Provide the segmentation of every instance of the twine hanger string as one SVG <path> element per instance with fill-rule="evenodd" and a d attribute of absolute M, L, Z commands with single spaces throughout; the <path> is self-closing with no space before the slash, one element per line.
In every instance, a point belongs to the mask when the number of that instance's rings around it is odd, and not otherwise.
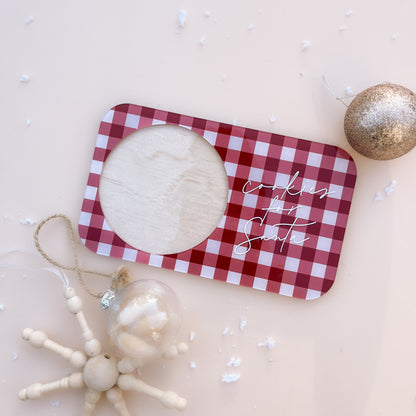
<path fill-rule="evenodd" d="M 121 268 L 114 273 L 107 273 L 99 272 L 94 270 L 84 269 L 79 266 L 79 262 L 75 234 L 70 220 L 65 214 L 54 214 L 41 222 L 38 226 L 34 234 L 34 239 L 35 245 L 38 251 L 48 262 L 56 267 L 64 270 L 76 272 L 79 281 L 85 291 L 90 295 L 96 298 L 102 298 L 105 292 L 101 293 L 93 292 L 88 286 L 84 279 L 83 274 L 91 274 L 111 279 L 111 288 L 119 288 L 125 286 L 128 282 L 129 279 L 127 271 L 124 267 Z M 74 266 L 69 266 L 61 263 L 50 257 L 40 245 L 39 234 L 42 228 L 48 223 L 56 219 L 64 220 L 67 235 L 71 243 L 72 253 L 74 261 Z"/>

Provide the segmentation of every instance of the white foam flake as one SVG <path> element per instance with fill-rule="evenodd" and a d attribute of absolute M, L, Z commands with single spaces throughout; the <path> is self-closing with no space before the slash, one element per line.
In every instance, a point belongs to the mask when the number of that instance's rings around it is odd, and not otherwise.
<path fill-rule="evenodd" d="M 222 374 L 221 379 L 222 382 L 226 383 L 230 383 L 238 381 L 240 378 L 240 373 L 231 373 L 229 374 Z"/>
<path fill-rule="evenodd" d="M 247 325 L 247 321 L 243 318 L 240 318 L 240 331 L 244 331 L 244 329 L 245 329 Z"/>
<path fill-rule="evenodd" d="M 276 342 L 272 337 L 268 336 L 267 336 L 264 342 L 261 342 L 257 344 L 257 347 L 265 347 L 269 349 L 270 350 L 274 348 L 276 344 Z"/>
<path fill-rule="evenodd" d="M 382 200 L 382 196 L 381 192 L 376 192 L 374 199 L 375 202 L 380 201 Z"/>
<path fill-rule="evenodd" d="M 206 17 L 210 17 L 211 15 L 211 11 L 210 10 L 206 10 L 204 13 L 205 18 Z"/>
<path fill-rule="evenodd" d="M 345 14 L 348 18 L 350 16 L 354 13 L 353 12 L 352 10 L 348 10 Z"/>
<path fill-rule="evenodd" d="M 55 400 L 57 401 L 51 401 L 50 404 L 51 407 L 59 407 L 61 403 L 59 400 Z"/>
<path fill-rule="evenodd" d="M 31 124 L 31 120 L 30 119 L 26 119 L 25 123 L 28 128 Z"/>
<path fill-rule="evenodd" d="M 193 361 L 191 361 L 189 365 L 191 369 L 195 369 L 196 367 L 196 363 Z"/>
<path fill-rule="evenodd" d="M 237 368 L 235 367 L 240 367 L 241 363 L 241 359 L 236 357 L 232 356 L 229 360 L 227 364 L 228 367 L 232 367 Z"/>
<path fill-rule="evenodd" d="M 19 77 L 21 78 L 19 79 L 21 83 L 28 83 L 30 79 L 29 75 L 27 74 L 23 74 Z"/>
<path fill-rule="evenodd" d="M 250 23 L 247 28 L 249 31 L 252 31 L 254 28 L 255 27 L 253 23 Z"/>
<path fill-rule="evenodd" d="M 344 25 L 342 25 L 338 27 L 338 30 L 341 31 L 345 31 L 346 30 L 346 26 Z"/>
<path fill-rule="evenodd" d="M 29 24 L 33 22 L 34 21 L 34 17 L 32 16 L 28 16 L 25 20 L 25 24 Z"/>
<path fill-rule="evenodd" d="M 189 335 L 189 341 L 192 342 L 194 341 L 195 337 L 195 332 L 193 331 L 191 331 Z"/>
<path fill-rule="evenodd" d="M 273 115 L 271 115 L 269 119 L 269 121 L 271 124 L 276 122 L 276 117 Z"/>
<path fill-rule="evenodd" d="M 223 329 L 225 330 L 222 331 L 222 335 L 227 335 L 229 332 L 229 328 L 227 327 Z"/>
<path fill-rule="evenodd" d="M 178 24 L 182 29 L 183 27 L 184 29 L 187 18 L 187 11 L 182 9 L 180 10 L 179 11 L 177 16 L 178 18 Z"/>
<path fill-rule="evenodd" d="M 199 41 L 199 42 L 201 46 L 205 44 L 206 38 L 205 36 L 202 36 Z"/>
<path fill-rule="evenodd" d="M 308 49 L 311 45 L 311 42 L 308 40 L 302 40 L 301 43 L 301 49 L 304 50 Z"/>
<path fill-rule="evenodd" d="M 30 218 L 21 218 L 20 220 L 20 224 L 25 225 L 33 225 L 37 223 L 38 222 Z"/>
<path fill-rule="evenodd" d="M 392 34 L 391 37 L 392 40 L 396 40 L 398 37 L 398 33 L 396 32 Z"/>
<path fill-rule="evenodd" d="M 350 97 L 351 96 L 353 95 L 353 91 L 351 86 L 347 86 L 345 89 L 345 94 Z"/>
<path fill-rule="evenodd" d="M 18 354 L 15 352 L 13 352 L 12 357 L 13 362 L 14 361 L 18 359 Z"/>
<path fill-rule="evenodd" d="M 394 189 L 397 184 L 396 180 L 393 180 L 390 185 L 389 185 L 385 188 L 385 192 L 387 196 L 389 196 L 393 193 Z"/>
<path fill-rule="evenodd" d="M 5 305 L 4 304 L 0 304 L 0 311 L 4 311 L 5 309 Z"/>

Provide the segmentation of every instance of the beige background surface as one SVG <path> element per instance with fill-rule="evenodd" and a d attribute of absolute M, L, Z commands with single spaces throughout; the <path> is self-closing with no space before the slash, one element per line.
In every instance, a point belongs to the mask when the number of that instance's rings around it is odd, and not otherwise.
<path fill-rule="evenodd" d="M 32 238 L 34 226 L 21 224 L 19 220 L 29 218 L 38 221 L 53 213 L 64 212 L 77 222 L 100 119 L 110 107 L 124 101 L 192 115 L 282 133 L 341 146 L 352 153 L 358 167 L 358 181 L 336 283 L 329 293 L 317 301 L 306 302 L 140 265 L 130 265 L 135 277 L 158 278 L 176 290 L 184 307 L 183 339 L 196 332 L 188 354 L 176 361 L 155 363 L 143 370 L 143 379 L 160 387 L 175 389 L 190 401 L 183 415 L 293 415 L 336 416 L 415 415 L 416 371 L 416 313 L 414 268 L 415 196 L 414 184 L 416 151 L 391 162 L 374 162 L 358 155 L 348 146 L 343 133 L 344 108 L 320 82 L 324 74 L 336 95 L 343 95 L 347 85 L 356 93 L 382 81 L 396 82 L 416 91 L 414 46 L 416 6 L 413 1 L 269 1 L 110 1 L 22 1 L 0 3 L 1 120 L 0 183 L 0 253 L 14 249 L 34 250 Z M 0 391 L 3 415 L 79 415 L 84 396 L 81 391 L 56 393 L 34 402 L 18 402 L 17 391 L 29 383 L 63 377 L 71 368 L 48 352 L 33 349 L 19 338 L 22 327 L 41 328 L 68 346 L 80 348 L 82 344 L 77 324 L 65 308 L 59 281 L 43 272 L 9 268 L 0 269 L 0 329 Z M 105 340 L 105 319 L 96 302 L 85 293 L 71 275 L 72 282 L 83 298 L 88 320 L 100 338 Z M 147 397 L 129 394 L 127 400 L 132 414 L 175 415 Z M 45 244 L 54 254 L 69 263 L 72 259 L 59 227 L 45 233 Z M 81 246 L 78 251 L 83 265 L 110 272 L 121 264 L 118 260 L 99 257 Z M 228 385 L 220 382 L 231 356 L 241 357 L 240 381 Z M 1 255 L 1 263 L 39 266 L 30 254 Z M 277 341 L 272 351 L 256 346 L 269 335 Z M 111 416 L 114 412 L 104 400 L 95 414 Z M 178 10 L 188 10 L 185 28 L 177 27 Z M 396 179 L 395 192 L 387 198 L 383 189 Z M 310 40 L 311 46 L 302 52 L 301 41 Z M 18 82 L 22 74 L 29 74 L 29 83 Z M 240 332 L 240 318 L 248 321 L 245 330 Z M 383 200 L 374 202 L 376 191 L 383 193 Z M 99 288 L 105 288 L 106 282 L 93 282 Z M 33 23 L 24 24 L 29 15 L 34 17 Z M 233 334 L 221 335 L 227 326 Z"/>

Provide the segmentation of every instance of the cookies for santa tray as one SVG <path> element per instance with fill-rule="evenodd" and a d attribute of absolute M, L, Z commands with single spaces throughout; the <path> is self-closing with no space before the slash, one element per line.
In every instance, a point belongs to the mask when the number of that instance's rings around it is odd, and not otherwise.
<path fill-rule="evenodd" d="M 202 119 L 131 104 L 122 104 L 114 107 L 102 119 L 94 152 L 79 221 L 79 235 L 85 246 L 96 253 L 200 276 L 302 299 L 315 299 L 326 293 L 334 283 L 344 237 L 356 179 L 356 168 L 351 156 L 345 151 L 335 146 Z M 203 138 L 219 155 L 226 173 L 227 186 L 223 213 L 207 237 L 190 248 L 174 253 L 156 253 L 135 247 L 124 232 L 117 234 L 100 200 L 103 170 L 113 150 L 135 132 L 162 125 L 178 126 Z M 134 219 L 135 215 L 130 206 L 130 212 L 123 213 L 128 231 L 139 235 L 143 232 Z M 125 189 L 111 201 L 118 200 L 117 213 L 128 205 L 128 194 L 135 194 Z M 111 184 L 123 188 L 122 179 L 111 179 Z M 127 163 L 134 164 L 136 159 L 132 156 Z M 164 139 L 169 146 L 169 135 Z M 138 153 L 142 153 L 139 140 Z M 112 205 L 108 204 L 110 214 Z"/>

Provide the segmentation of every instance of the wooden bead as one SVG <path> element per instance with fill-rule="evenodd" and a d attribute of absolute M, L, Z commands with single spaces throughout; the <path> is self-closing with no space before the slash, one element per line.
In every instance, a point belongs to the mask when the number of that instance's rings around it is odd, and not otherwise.
<path fill-rule="evenodd" d="M 83 368 L 86 363 L 87 359 L 84 354 L 80 351 L 74 351 L 71 355 L 69 359 L 70 364 L 74 366 L 76 368 Z"/>
<path fill-rule="evenodd" d="M 82 309 L 82 303 L 81 299 L 77 296 L 74 296 L 67 299 L 67 306 L 70 312 L 74 314 L 75 314 L 79 313 Z"/>
<path fill-rule="evenodd" d="M 93 357 L 94 357 L 101 353 L 101 345 L 99 341 L 97 339 L 93 338 L 85 343 L 84 347 L 86 352 L 88 356 Z"/>
<path fill-rule="evenodd" d="M 108 354 L 101 354 L 97 356 L 89 359 L 84 368 L 83 375 L 85 383 L 90 389 L 103 392 L 113 387 L 116 383 L 119 376 L 119 372 L 117 368 L 117 360 Z"/>

